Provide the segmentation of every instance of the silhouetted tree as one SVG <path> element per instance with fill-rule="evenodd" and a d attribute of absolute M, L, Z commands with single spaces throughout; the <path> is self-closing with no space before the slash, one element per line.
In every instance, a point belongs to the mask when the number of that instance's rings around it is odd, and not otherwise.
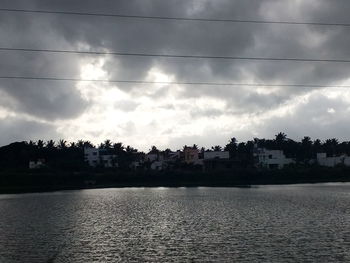
<path fill-rule="evenodd" d="M 280 148 L 280 150 L 283 144 L 287 139 L 287 135 L 285 133 L 281 132 L 280 132 L 276 135 L 275 136 L 275 140 L 276 146 Z"/>
<path fill-rule="evenodd" d="M 49 140 L 48 142 L 47 140 L 46 147 L 47 149 L 51 150 L 55 148 L 55 141 L 51 140 Z"/>
<path fill-rule="evenodd" d="M 235 137 L 234 137 L 230 139 L 229 143 L 225 146 L 224 150 L 227 151 L 229 151 L 230 158 L 235 158 L 237 154 L 237 141 Z"/>
<path fill-rule="evenodd" d="M 66 141 L 62 139 L 60 139 L 58 143 L 58 148 L 62 150 L 66 149 L 67 147 L 67 141 Z"/>
<path fill-rule="evenodd" d="M 84 147 L 87 148 L 92 148 L 95 146 L 89 141 L 84 141 L 83 144 L 83 149 Z M 80 144 L 79 147 L 80 149 Z"/>
<path fill-rule="evenodd" d="M 298 156 L 298 161 L 302 161 L 306 163 L 311 159 L 313 158 L 313 154 L 312 149 L 313 144 L 311 138 L 308 136 L 304 136 L 304 137 L 301 142 L 300 150 Z"/>
<path fill-rule="evenodd" d="M 156 146 L 152 146 L 149 152 L 149 153 L 156 154 L 160 152 L 157 148 Z"/>
<path fill-rule="evenodd" d="M 112 144 L 111 140 L 108 139 L 104 141 L 102 148 L 107 149 L 108 150 L 112 148 Z"/>
<path fill-rule="evenodd" d="M 123 152 L 124 152 L 125 149 L 122 143 L 120 142 L 116 143 L 113 144 L 113 149 L 114 153 L 119 154 Z"/>
<path fill-rule="evenodd" d="M 45 145 L 43 140 L 39 140 L 38 139 L 37 144 L 38 149 L 43 149 Z"/>
<path fill-rule="evenodd" d="M 214 151 L 222 151 L 222 147 L 219 145 L 217 145 L 210 148 Z"/>
<path fill-rule="evenodd" d="M 337 139 L 333 138 L 331 139 L 327 139 L 323 145 L 323 147 L 325 151 L 328 154 L 326 155 L 332 156 L 336 154 L 337 152 L 337 147 L 339 143 Z"/>

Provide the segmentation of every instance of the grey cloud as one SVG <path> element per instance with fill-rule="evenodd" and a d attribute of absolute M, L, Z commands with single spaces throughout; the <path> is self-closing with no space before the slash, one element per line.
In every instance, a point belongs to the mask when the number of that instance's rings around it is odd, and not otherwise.
<path fill-rule="evenodd" d="M 191 145 L 196 144 L 200 147 L 210 148 L 211 147 L 217 145 L 225 146 L 228 142 L 231 135 L 219 133 L 217 130 L 207 130 L 205 133 L 200 136 L 196 135 L 189 136 L 175 137 L 171 137 L 168 144 L 170 148 L 174 150 L 176 149 L 180 149 L 182 146 L 187 145 Z"/>
<path fill-rule="evenodd" d="M 159 105 L 158 109 L 167 110 L 175 110 L 176 108 L 174 104 L 165 104 L 160 106 Z"/>
<path fill-rule="evenodd" d="M 0 137 L 0 145 L 4 145 L 10 142 L 19 141 L 26 141 L 31 140 L 35 141 L 41 139 L 45 140 L 52 139 L 59 139 L 61 136 L 57 133 L 55 128 L 53 125 L 32 121 L 25 120 L 17 117 L 8 117 L 10 118 L 1 119 L 0 132 L 1 136 Z"/>
<path fill-rule="evenodd" d="M 135 110 L 136 110 L 136 109 L 139 105 L 138 103 L 131 101 L 126 100 L 122 100 L 115 103 L 115 108 L 119 109 L 126 112 L 131 112 Z"/>
<path fill-rule="evenodd" d="M 253 128 L 258 134 L 259 137 L 270 137 L 281 131 L 286 133 L 291 139 L 299 139 L 305 136 L 309 136 L 314 139 L 318 138 L 323 139 L 336 137 L 342 140 L 349 140 L 350 128 L 348 124 L 350 120 L 349 113 L 349 103 L 339 98 L 330 98 L 320 95 L 315 95 L 310 98 L 309 101 L 298 106 L 295 112 L 282 117 L 274 117 Z"/>
<path fill-rule="evenodd" d="M 195 109 L 190 111 L 190 114 L 192 118 L 203 118 L 201 117 L 208 118 L 213 118 L 218 117 L 226 113 L 225 112 L 225 111 L 218 109 L 212 108 L 208 108 L 206 109 Z"/>
<path fill-rule="evenodd" d="M 76 49 L 82 44 L 91 50 L 107 49 L 112 51 L 200 55 L 274 57 L 333 58 L 345 59 L 350 58 L 349 42 L 350 38 L 349 29 L 344 27 L 296 26 L 168 21 L 122 19 L 75 16 L 17 14 L 2 13 L 0 19 L 1 45 L 39 48 Z M 296 4 L 287 4 L 272 0 L 255 0 L 245 1 L 221 0 L 213 1 L 205 0 L 199 1 L 175 0 L 171 1 L 157 0 L 83 1 L 73 0 L 24 0 L 16 1 L 5 0 L 1 3 L 5 7 L 32 8 L 53 10 L 171 16 L 183 16 L 264 20 L 301 20 L 327 22 L 349 22 L 347 12 L 350 8 L 350 2 L 345 0 L 320 0 L 300 1 Z M 349 77 L 349 64 L 341 63 L 320 63 L 232 61 L 209 59 L 181 59 L 122 57 L 109 57 L 104 67 L 111 79 L 136 80 L 144 80 L 152 67 L 156 67 L 166 73 L 175 76 L 175 81 L 198 82 L 264 83 L 281 84 L 338 84 Z M 1 81 L 0 89 L 10 96 L 13 101 L 1 105 L 16 111 L 23 111 L 46 119 L 75 117 L 82 113 L 87 105 L 72 83 L 25 82 Z M 188 85 L 177 95 L 180 99 L 202 97 L 219 98 L 227 102 L 226 113 L 231 112 L 246 114 L 262 113 L 287 101 L 294 97 L 317 89 L 310 87 L 282 87 L 267 95 L 258 93 L 254 87 L 233 87 L 195 86 Z M 30 54 L 1 52 L 0 68 L 1 74 L 46 75 L 62 77 L 79 77 L 80 55 Z M 143 85 L 119 85 L 121 89 L 136 96 L 147 95 L 152 99 L 161 99 L 167 95 L 172 86 L 145 94 Z M 135 109 L 136 105 L 121 105 L 120 109 L 128 111 Z M 327 112 L 312 112 L 310 107 L 310 114 L 320 114 L 327 117 Z M 295 117 L 294 122 L 302 124 L 302 119 Z M 309 126 L 298 125 L 302 132 Z M 213 116 L 210 112 L 198 114 L 204 116 Z M 339 118 L 338 126 L 345 130 Z M 316 109 L 317 105 L 308 105 Z M 266 124 L 266 132 L 270 126 Z M 347 116 L 341 115 L 344 120 Z M 303 112 L 297 114 L 304 116 Z"/>
<path fill-rule="evenodd" d="M 1 105 L 8 108 L 13 111 L 23 112 L 45 119 L 63 119 L 72 118 L 80 114 L 87 106 L 87 101 L 84 100 L 75 86 L 76 83 L 63 81 L 59 82 L 55 81 L 25 80 L 10 80 L 2 79 L 0 83 L 0 89 L 13 100 L 1 103 Z M 10 52 L 2 51 L 0 63 L 0 76 L 51 77 L 76 78 L 79 73 L 79 63 L 74 56 L 51 55 L 21 52 Z M 53 35 L 52 33 L 42 34 L 44 29 L 39 26 L 41 30 L 40 34 L 32 28 L 32 23 L 28 20 L 26 25 L 22 25 L 24 32 L 18 32 L 15 36 L 15 41 L 11 39 L 10 32 L 11 30 L 15 32 L 20 30 L 19 28 L 15 29 L 12 23 L 0 25 L 0 31 L 2 34 L 1 45 L 5 46 L 22 47 L 33 47 L 32 43 L 42 39 L 43 42 L 49 45 L 53 43 L 61 42 L 58 36 Z M 6 39 L 9 39 L 9 44 L 6 44 Z M 41 25 L 37 21 L 35 24 Z"/>

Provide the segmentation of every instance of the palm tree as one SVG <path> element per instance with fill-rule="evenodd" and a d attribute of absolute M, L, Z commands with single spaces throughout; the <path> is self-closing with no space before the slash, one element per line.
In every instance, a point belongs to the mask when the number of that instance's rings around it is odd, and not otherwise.
<path fill-rule="evenodd" d="M 83 142 L 83 149 L 84 147 L 87 148 L 93 148 L 94 146 L 90 141 L 87 141 Z"/>
<path fill-rule="evenodd" d="M 275 140 L 277 144 L 282 144 L 285 140 L 286 142 L 287 136 L 285 133 L 281 132 L 280 132 L 276 135 L 275 136 Z"/>
<path fill-rule="evenodd" d="M 107 149 L 111 149 L 112 145 L 112 144 L 111 140 L 108 139 L 104 141 L 103 148 Z"/>
<path fill-rule="evenodd" d="M 76 146 L 81 149 L 85 148 L 84 147 L 84 141 L 83 140 L 79 140 L 76 142 Z"/>
<path fill-rule="evenodd" d="M 150 153 L 159 153 L 159 151 L 156 146 L 152 146 L 149 152 Z"/>
<path fill-rule="evenodd" d="M 55 141 L 51 140 L 49 140 L 48 142 L 47 140 L 46 147 L 47 149 L 51 149 L 55 148 Z"/>
<path fill-rule="evenodd" d="M 44 141 L 42 140 L 38 140 L 37 142 L 37 146 L 40 150 L 41 149 L 44 147 Z"/>
<path fill-rule="evenodd" d="M 125 149 L 127 153 L 134 153 L 138 151 L 138 150 L 128 145 Z"/>
<path fill-rule="evenodd" d="M 66 141 L 62 139 L 60 139 L 58 143 L 58 148 L 62 150 L 67 148 L 67 141 Z"/>
<path fill-rule="evenodd" d="M 301 147 L 300 149 L 301 151 L 299 156 L 302 161 L 306 161 L 311 159 L 312 157 L 312 141 L 310 137 L 305 135 L 301 142 Z"/>
<path fill-rule="evenodd" d="M 116 152 L 120 152 L 124 151 L 125 148 L 121 142 L 117 142 L 119 143 L 114 143 L 113 146 L 114 151 Z"/>
<path fill-rule="evenodd" d="M 34 147 L 36 144 L 34 141 L 30 140 L 28 144 L 29 146 Z"/>
<path fill-rule="evenodd" d="M 332 156 L 336 154 L 337 152 L 337 147 L 339 143 L 337 139 L 335 138 L 331 138 L 333 139 L 327 139 L 323 145 L 325 150 L 328 155 L 332 155 Z"/>
<path fill-rule="evenodd" d="M 220 145 L 216 145 L 216 146 L 211 147 L 213 151 L 222 151 L 222 147 Z"/>
<path fill-rule="evenodd" d="M 317 140 L 314 140 L 312 148 L 313 150 L 312 149 L 313 157 L 315 158 L 317 153 L 323 152 L 322 151 L 322 143 L 320 139 L 315 139 Z"/>

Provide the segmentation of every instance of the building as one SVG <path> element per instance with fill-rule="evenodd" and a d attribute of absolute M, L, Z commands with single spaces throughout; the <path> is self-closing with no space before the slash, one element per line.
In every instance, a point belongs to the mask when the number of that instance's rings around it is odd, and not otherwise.
<path fill-rule="evenodd" d="M 187 164 L 200 164 L 201 162 L 199 160 L 199 152 L 197 148 L 193 147 L 189 147 L 185 146 L 183 151 L 184 161 Z"/>
<path fill-rule="evenodd" d="M 147 162 L 161 161 L 164 160 L 164 155 L 160 152 L 151 152 L 147 154 L 146 153 L 145 160 Z"/>
<path fill-rule="evenodd" d="M 145 162 L 149 163 L 149 168 L 152 170 L 162 170 L 167 169 L 172 167 L 180 157 L 180 153 L 179 151 L 175 152 L 169 151 L 162 151 L 164 152 L 150 153 L 146 154 L 145 158 Z"/>
<path fill-rule="evenodd" d="M 84 148 L 84 156 L 85 160 L 89 165 L 90 166 L 95 167 L 99 165 L 100 164 L 100 160 L 99 149 L 93 148 Z"/>
<path fill-rule="evenodd" d="M 165 151 L 164 158 L 167 162 L 175 162 L 180 159 L 181 155 L 181 152 L 179 150 L 175 152 L 170 151 L 166 152 Z"/>
<path fill-rule="evenodd" d="M 104 153 L 103 151 L 101 152 L 100 153 L 100 163 L 102 166 L 107 168 L 118 167 L 117 159 L 117 155 L 110 154 Z"/>
<path fill-rule="evenodd" d="M 29 164 L 29 169 L 37 169 L 45 167 L 45 159 L 39 159 L 36 161 L 30 161 Z"/>
<path fill-rule="evenodd" d="M 204 160 L 211 159 L 229 159 L 229 152 L 227 151 L 205 151 L 204 154 Z"/>
<path fill-rule="evenodd" d="M 85 160 L 89 165 L 93 167 L 102 166 L 107 168 L 118 167 L 117 156 L 109 152 L 108 150 L 91 147 L 87 148 L 84 148 L 84 156 Z"/>
<path fill-rule="evenodd" d="M 160 171 L 166 169 L 167 167 L 167 163 L 163 161 L 155 161 L 151 163 L 151 167 L 150 165 L 151 170 L 156 170 Z"/>
<path fill-rule="evenodd" d="M 327 157 L 327 154 L 325 153 L 317 153 L 317 163 L 322 166 L 333 167 L 340 165 L 350 166 L 350 156 L 344 155 L 339 156 L 335 156 Z"/>
<path fill-rule="evenodd" d="M 203 170 L 206 171 L 214 171 L 225 170 L 229 170 L 236 166 L 237 166 L 237 162 L 233 160 L 230 159 L 229 152 L 227 151 L 205 151 L 203 157 Z"/>
<path fill-rule="evenodd" d="M 255 148 L 254 150 L 254 154 L 255 162 L 258 167 L 272 169 L 281 169 L 286 165 L 292 164 L 296 162 L 294 160 L 290 158 L 286 158 L 282 150 L 270 150 L 263 148 Z"/>

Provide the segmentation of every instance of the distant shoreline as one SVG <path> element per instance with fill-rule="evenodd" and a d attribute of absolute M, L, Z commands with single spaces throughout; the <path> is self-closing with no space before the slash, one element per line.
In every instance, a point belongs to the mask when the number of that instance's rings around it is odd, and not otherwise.
<path fill-rule="evenodd" d="M 109 171 L 104 173 L 98 172 L 75 172 L 41 171 L 36 173 L 22 172 L 14 172 L 0 173 L 1 182 L 0 187 L 0 194 L 9 194 L 32 193 L 49 192 L 69 190 L 102 189 L 100 188 L 120 188 L 164 187 L 174 188 L 183 187 L 217 187 L 248 188 L 261 185 L 279 185 L 302 184 L 331 183 L 343 183 L 350 182 L 350 169 L 346 168 L 323 168 L 318 167 L 307 169 L 295 169 L 254 171 L 244 170 L 235 172 L 237 173 L 225 171 L 213 173 L 205 173 L 196 171 L 188 172 L 176 172 L 172 171 L 155 173 L 137 173 Z"/>

